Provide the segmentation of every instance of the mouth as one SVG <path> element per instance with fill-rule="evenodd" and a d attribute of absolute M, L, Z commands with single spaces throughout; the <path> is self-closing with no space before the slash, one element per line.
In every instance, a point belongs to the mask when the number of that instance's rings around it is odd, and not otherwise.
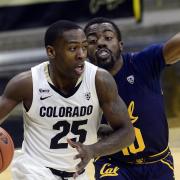
<path fill-rule="evenodd" d="M 80 64 L 75 67 L 75 72 L 77 75 L 81 75 L 84 71 L 84 63 L 82 64 Z"/>
<path fill-rule="evenodd" d="M 95 53 L 95 58 L 97 63 L 97 67 L 98 66 L 107 70 L 109 70 L 114 64 L 114 60 L 111 50 L 110 50 L 106 48 L 100 48 L 102 49 L 97 49 Z"/>
<path fill-rule="evenodd" d="M 104 60 L 109 59 L 111 57 L 111 53 L 110 50 L 109 50 L 105 48 L 101 48 L 101 49 L 96 50 L 95 55 L 97 59 Z"/>

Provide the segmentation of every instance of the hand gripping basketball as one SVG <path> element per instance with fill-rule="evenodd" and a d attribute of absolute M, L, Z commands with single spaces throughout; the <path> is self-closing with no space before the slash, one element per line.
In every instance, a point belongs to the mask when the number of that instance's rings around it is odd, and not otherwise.
<path fill-rule="evenodd" d="M 11 137 L 4 129 L 0 127 L 0 173 L 2 172 L 8 167 L 11 162 L 13 158 L 14 152 L 14 144 Z"/>

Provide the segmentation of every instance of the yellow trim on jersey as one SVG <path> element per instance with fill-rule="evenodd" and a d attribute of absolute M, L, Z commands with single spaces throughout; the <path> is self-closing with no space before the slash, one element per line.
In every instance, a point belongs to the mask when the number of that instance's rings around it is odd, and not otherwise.
<path fill-rule="evenodd" d="M 159 162 L 169 156 L 170 152 L 166 155 L 166 156 L 161 159 L 156 160 L 151 162 L 143 162 L 143 158 L 135 160 L 137 161 L 135 162 L 128 162 L 126 163 L 135 164 L 151 164 Z"/>
<path fill-rule="evenodd" d="M 148 156 L 150 157 L 154 157 L 158 156 L 162 154 L 166 151 L 167 151 L 169 147 L 166 148 L 166 149 L 159 153 L 154 155 Z"/>
<path fill-rule="evenodd" d="M 100 160 L 100 156 L 96 158 L 95 157 L 94 162 L 96 162 L 99 158 Z"/>
<path fill-rule="evenodd" d="M 165 161 L 162 159 L 161 162 L 166 165 L 171 169 L 174 171 L 174 167 L 169 163 Z"/>
<path fill-rule="evenodd" d="M 46 63 L 44 67 L 44 70 L 47 81 L 51 84 L 54 85 L 51 79 L 49 74 L 49 70 L 48 67 L 49 63 Z"/>
<path fill-rule="evenodd" d="M 142 7 L 141 0 L 133 0 L 133 10 L 135 18 L 137 22 L 140 22 L 142 18 L 142 12 L 141 9 L 142 9 L 141 5 Z"/>

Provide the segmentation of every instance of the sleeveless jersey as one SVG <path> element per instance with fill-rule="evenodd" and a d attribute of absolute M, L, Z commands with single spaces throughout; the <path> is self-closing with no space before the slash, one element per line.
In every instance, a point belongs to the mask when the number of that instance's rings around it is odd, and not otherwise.
<path fill-rule="evenodd" d="M 168 128 L 167 121 L 165 113 L 164 105 L 163 94 L 160 81 L 160 76 L 162 71 L 165 66 L 165 62 L 162 53 L 162 45 L 153 45 L 146 48 L 142 51 L 135 53 L 127 53 L 123 54 L 123 65 L 121 69 L 114 77 L 118 87 L 119 94 L 125 102 L 128 107 L 128 111 L 132 122 L 134 127 L 136 138 L 134 143 L 120 152 L 115 154 L 112 156 L 115 161 L 132 161 L 136 159 L 140 159 L 147 156 L 156 155 L 166 149 L 168 145 Z"/>
<path fill-rule="evenodd" d="M 23 151 L 24 151 L 44 165 L 45 167 L 49 167 L 63 171 L 75 172 L 75 167 L 81 160 L 73 160 L 73 158 L 77 153 L 77 149 L 70 147 L 67 142 L 67 138 L 71 139 L 74 141 L 83 143 L 87 145 L 97 142 L 97 130 L 99 126 L 102 115 L 96 91 L 95 82 L 95 78 L 97 67 L 85 61 L 85 69 L 82 76 L 82 80 L 71 95 L 67 96 L 64 95 L 51 84 L 48 81 L 48 62 L 45 62 L 32 68 L 33 94 L 33 99 L 31 107 L 27 113 L 25 108 L 23 112 L 24 118 L 24 132 Z"/>

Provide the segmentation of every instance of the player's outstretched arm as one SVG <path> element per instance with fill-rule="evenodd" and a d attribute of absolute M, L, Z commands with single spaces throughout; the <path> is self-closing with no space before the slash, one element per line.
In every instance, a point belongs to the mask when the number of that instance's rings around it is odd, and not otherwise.
<path fill-rule="evenodd" d="M 23 101 L 25 98 L 26 91 L 28 91 L 28 85 L 27 80 L 30 74 L 26 72 L 27 73 L 22 73 L 16 76 L 9 81 L 3 93 L 0 97 L 0 124 L 5 120 L 8 115 L 13 109 L 16 105 Z"/>
<path fill-rule="evenodd" d="M 178 33 L 165 43 L 163 50 L 163 53 L 166 64 L 173 64 L 178 61 L 180 60 L 180 33 Z"/>

